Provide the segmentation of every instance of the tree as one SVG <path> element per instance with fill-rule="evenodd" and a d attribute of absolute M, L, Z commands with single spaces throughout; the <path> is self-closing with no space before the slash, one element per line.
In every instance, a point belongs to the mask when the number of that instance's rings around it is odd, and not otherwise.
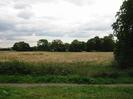
<path fill-rule="evenodd" d="M 77 40 L 73 40 L 71 44 L 70 43 L 70 47 L 69 50 L 73 52 L 79 52 L 83 51 L 83 49 L 82 42 L 81 42 Z"/>
<path fill-rule="evenodd" d="M 48 51 L 49 49 L 49 43 L 46 39 L 42 39 L 37 42 L 37 46 L 38 50 L 43 51 Z"/>
<path fill-rule="evenodd" d="M 97 36 L 87 41 L 87 51 L 101 51 L 102 46 L 101 43 L 101 39 Z"/>
<path fill-rule="evenodd" d="M 120 66 L 124 68 L 131 67 L 133 66 L 133 0 L 125 0 L 122 5 L 119 11 L 116 16 L 117 18 L 116 22 L 112 25 L 114 30 L 114 33 L 117 38 L 117 43 L 116 45 L 114 55 L 115 53 L 115 58 L 117 61 L 117 62 L 119 65 Z"/>
<path fill-rule="evenodd" d="M 57 51 L 61 52 L 65 51 L 65 47 L 62 41 L 60 40 L 53 40 L 51 44 L 51 50 L 53 51 Z"/>
<path fill-rule="evenodd" d="M 66 53 L 67 51 L 68 53 L 70 46 L 70 44 L 69 43 L 65 43 L 64 45 Z"/>
<path fill-rule="evenodd" d="M 13 45 L 12 49 L 18 51 L 30 51 L 30 47 L 28 43 L 22 42 L 17 42 Z"/>
<path fill-rule="evenodd" d="M 100 50 L 105 51 L 113 51 L 115 43 L 113 37 L 113 35 L 111 33 L 109 36 L 105 36 L 102 40 L 102 49 Z"/>

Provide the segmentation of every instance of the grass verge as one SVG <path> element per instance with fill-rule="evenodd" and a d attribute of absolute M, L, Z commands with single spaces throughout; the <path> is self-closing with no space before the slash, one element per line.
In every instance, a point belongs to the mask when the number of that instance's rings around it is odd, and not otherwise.
<path fill-rule="evenodd" d="M 102 86 L 67 86 L 63 85 L 65 86 L 54 86 L 36 87 L 4 87 L 0 87 L 0 98 L 3 99 L 133 99 L 133 87 L 129 86 L 120 87 Z"/>

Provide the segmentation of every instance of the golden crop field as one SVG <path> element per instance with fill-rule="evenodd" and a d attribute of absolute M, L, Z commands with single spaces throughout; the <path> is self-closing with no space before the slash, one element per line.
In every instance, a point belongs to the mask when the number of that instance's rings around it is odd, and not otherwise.
<path fill-rule="evenodd" d="M 0 52 L 0 61 L 8 61 L 17 60 L 26 62 L 47 63 L 53 62 L 54 63 L 65 63 L 80 62 L 94 62 L 98 63 L 110 61 L 113 59 L 113 53 L 111 52 Z"/>

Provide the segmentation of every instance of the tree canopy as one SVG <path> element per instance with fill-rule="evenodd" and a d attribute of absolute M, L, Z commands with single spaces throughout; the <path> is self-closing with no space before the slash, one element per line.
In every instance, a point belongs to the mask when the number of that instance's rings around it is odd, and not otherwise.
<path fill-rule="evenodd" d="M 39 39 L 41 40 L 37 41 L 37 46 L 32 47 L 30 48 L 29 44 L 24 42 L 18 42 L 14 44 L 13 49 L 13 50 L 20 51 L 30 51 L 28 50 L 35 51 L 52 51 L 63 52 L 67 51 L 76 52 L 89 51 L 87 52 L 94 51 L 113 51 L 114 47 L 114 43 L 113 36 L 111 35 L 107 36 L 106 36 L 102 38 L 101 38 L 97 36 L 93 38 L 88 40 L 87 42 L 77 40 L 73 40 L 70 44 L 68 43 L 64 43 L 60 40 L 58 39 L 51 41 L 53 42 L 48 42 L 48 40 L 44 39 Z"/>
<path fill-rule="evenodd" d="M 122 5 L 119 11 L 116 16 L 117 20 L 116 21 L 113 25 L 114 33 L 117 38 L 117 41 L 114 54 L 115 54 L 115 59 L 116 59 L 118 64 L 120 65 L 118 66 L 124 67 L 124 68 L 133 66 L 133 0 L 125 0 Z"/>
<path fill-rule="evenodd" d="M 37 46 L 38 50 L 43 51 L 48 51 L 49 49 L 49 42 L 45 39 L 41 39 L 37 42 Z"/>
<path fill-rule="evenodd" d="M 18 51 L 30 51 L 30 47 L 28 43 L 22 42 L 17 42 L 13 45 L 12 49 Z"/>

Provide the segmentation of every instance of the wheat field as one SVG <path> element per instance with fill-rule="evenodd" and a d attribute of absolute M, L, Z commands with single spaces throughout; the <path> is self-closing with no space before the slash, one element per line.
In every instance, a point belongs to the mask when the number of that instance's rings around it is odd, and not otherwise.
<path fill-rule="evenodd" d="M 94 62 L 98 63 L 105 62 L 113 60 L 113 53 L 111 52 L 0 52 L 0 61 L 8 61 L 17 60 L 26 62 L 45 63 L 49 63 L 53 62 L 54 63 L 66 63 L 81 62 Z"/>

